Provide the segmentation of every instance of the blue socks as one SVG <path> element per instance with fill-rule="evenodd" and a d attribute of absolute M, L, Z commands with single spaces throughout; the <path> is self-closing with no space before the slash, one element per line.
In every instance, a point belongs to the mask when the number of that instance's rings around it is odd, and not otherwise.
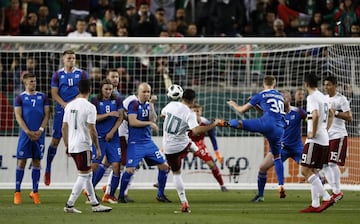
<path fill-rule="evenodd" d="M 49 146 L 48 148 L 47 161 L 46 168 L 45 172 L 48 173 L 52 172 L 51 171 L 51 165 L 54 158 L 56 154 L 57 150 L 57 148 L 55 147 Z"/>
<path fill-rule="evenodd" d="M 15 190 L 16 192 L 20 192 L 21 186 L 22 181 L 24 176 L 24 169 L 22 168 L 16 168 L 16 183 Z"/>
<path fill-rule="evenodd" d="M 38 189 L 40 177 L 40 167 L 33 167 L 32 170 L 32 186 L 33 186 L 32 188 L 34 193 L 38 192 Z"/>
<path fill-rule="evenodd" d="M 114 173 L 112 176 L 110 186 L 111 184 L 110 196 L 114 196 L 116 190 L 119 184 L 120 178 L 120 173 L 116 176 Z"/>
<path fill-rule="evenodd" d="M 164 171 L 166 170 L 160 170 L 159 168 L 158 173 L 158 192 L 157 196 L 160 197 L 160 196 L 164 196 L 165 186 L 167 181 L 168 171 L 169 170 Z"/>
<path fill-rule="evenodd" d="M 274 160 L 274 164 L 275 170 L 277 177 L 278 181 L 278 185 L 284 185 L 284 170 L 283 163 L 280 157 L 275 159 Z"/>
<path fill-rule="evenodd" d="M 106 165 L 100 164 L 97 169 L 94 173 L 92 180 L 92 183 L 94 187 L 95 189 L 95 187 L 102 178 L 107 168 L 107 167 L 104 166 Z"/>
<path fill-rule="evenodd" d="M 264 190 L 267 180 L 267 173 L 259 172 L 258 174 L 258 178 L 257 182 L 258 186 L 258 196 L 259 196 L 263 197 L 264 195 Z"/>
<path fill-rule="evenodd" d="M 124 198 L 125 191 L 130 181 L 131 177 L 134 174 L 130 173 L 129 173 L 125 171 L 122 176 L 121 181 L 119 194 L 119 198 Z"/>

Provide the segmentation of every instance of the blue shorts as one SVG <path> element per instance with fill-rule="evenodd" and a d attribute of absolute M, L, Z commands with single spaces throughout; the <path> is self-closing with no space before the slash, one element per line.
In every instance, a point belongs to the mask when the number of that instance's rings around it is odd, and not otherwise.
<path fill-rule="evenodd" d="M 166 162 L 165 157 L 154 142 L 152 141 L 148 141 L 150 142 L 142 143 L 128 143 L 126 167 L 134 167 L 138 166 L 138 165 L 142 159 L 145 159 L 148 165 L 150 166 L 162 164 Z"/>
<path fill-rule="evenodd" d="M 258 118 L 256 119 L 242 120 L 243 125 L 243 129 L 249 131 L 254 132 L 258 132 L 262 134 L 266 137 L 268 141 L 270 146 L 270 150 L 274 156 L 279 155 L 281 152 L 281 140 L 283 136 L 284 132 L 284 127 L 280 126 L 278 126 L 273 122 L 263 118 Z"/>
<path fill-rule="evenodd" d="M 299 163 L 302 156 L 303 146 L 304 145 L 300 145 L 294 148 L 290 148 L 292 149 L 282 147 L 281 152 L 281 157 L 282 161 L 284 161 L 288 159 L 288 158 L 292 158 L 296 163 Z"/>
<path fill-rule="evenodd" d="M 43 133 L 40 138 L 36 141 L 31 141 L 27 135 L 23 132 L 21 132 L 20 135 L 18 142 L 17 153 L 16 155 L 17 159 L 27 159 L 29 158 L 41 160 L 43 158 L 45 145 L 45 134 Z"/>
<path fill-rule="evenodd" d="M 53 132 L 52 137 L 57 139 L 61 139 L 62 137 L 62 127 L 64 112 L 63 108 L 62 110 L 56 110 L 55 112 L 53 124 Z"/>
<path fill-rule="evenodd" d="M 92 148 L 93 155 L 92 158 L 92 162 L 95 163 L 100 163 L 106 154 L 107 160 L 110 164 L 116 162 L 121 162 L 121 158 L 120 141 L 118 136 L 114 136 L 112 140 L 108 142 L 106 142 L 104 138 L 100 138 L 99 141 L 100 148 L 101 150 L 101 158 L 97 159 L 95 159 L 96 155 L 96 150 L 94 146 Z"/>

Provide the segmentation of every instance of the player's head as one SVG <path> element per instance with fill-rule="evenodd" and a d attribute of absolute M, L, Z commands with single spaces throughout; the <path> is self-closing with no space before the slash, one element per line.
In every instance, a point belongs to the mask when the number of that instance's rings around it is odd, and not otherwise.
<path fill-rule="evenodd" d="M 110 79 L 103 79 L 100 83 L 100 90 L 99 99 L 113 99 L 113 91 L 114 87 L 113 84 Z"/>
<path fill-rule="evenodd" d="M 81 94 L 85 95 L 90 93 L 91 89 L 91 83 L 89 79 L 83 79 L 81 80 L 80 80 L 78 84 L 78 88 L 80 93 Z"/>
<path fill-rule="evenodd" d="M 65 68 L 69 68 L 70 69 L 74 67 L 75 65 L 75 59 L 76 59 L 75 55 L 75 51 L 71 50 L 65 50 L 63 53 L 63 63 Z"/>
<path fill-rule="evenodd" d="M 318 87 L 318 83 L 319 79 L 316 75 L 316 74 L 311 73 L 307 73 L 306 75 L 305 73 L 304 81 L 305 87 L 313 88 L 317 88 Z"/>
<path fill-rule="evenodd" d="M 195 103 L 194 102 L 196 95 L 195 91 L 191 89 L 185 89 L 183 94 L 182 99 L 185 103 L 191 106 Z"/>
<path fill-rule="evenodd" d="M 147 83 L 144 82 L 144 83 L 139 84 L 137 92 L 137 96 L 140 102 L 143 103 L 144 103 L 150 100 L 151 92 L 151 86 Z"/>
<path fill-rule="evenodd" d="M 266 75 L 265 77 L 264 75 L 263 82 L 263 86 L 266 88 L 274 88 L 276 85 L 276 80 L 275 76 L 271 75 Z"/>
<path fill-rule="evenodd" d="M 120 75 L 118 70 L 116 69 L 111 69 L 106 72 L 106 78 L 110 80 L 112 83 L 115 89 L 116 88 L 117 90 L 119 83 Z"/>
<path fill-rule="evenodd" d="M 331 96 L 335 95 L 337 86 L 337 81 L 336 77 L 332 76 L 329 76 L 324 79 L 324 88 L 327 94 L 329 94 Z"/>
<path fill-rule="evenodd" d="M 282 90 L 281 93 L 284 99 L 284 103 L 285 105 L 289 105 L 291 101 L 291 95 L 290 91 L 284 90 Z"/>
<path fill-rule="evenodd" d="M 196 103 L 194 103 L 190 108 L 198 115 L 196 116 L 201 116 L 202 114 L 202 106 L 200 104 Z"/>
<path fill-rule="evenodd" d="M 35 91 L 36 89 L 36 78 L 35 74 L 29 73 L 28 72 L 24 74 L 23 73 L 22 80 L 26 90 L 29 91 Z"/>
<path fill-rule="evenodd" d="M 295 95 L 294 98 L 295 96 L 295 101 L 301 101 L 305 100 L 305 90 L 301 87 L 300 87 L 296 89 Z"/>

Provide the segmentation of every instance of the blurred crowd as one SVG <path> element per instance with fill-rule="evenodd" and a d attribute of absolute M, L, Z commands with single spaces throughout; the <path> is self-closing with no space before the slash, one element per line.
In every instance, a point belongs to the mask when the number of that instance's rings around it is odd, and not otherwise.
<path fill-rule="evenodd" d="M 158 36 L 181 37 L 221 36 L 242 37 L 252 36 L 271 37 L 331 37 L 335 36 L 348 37 L 358 37 L 360 33 L 359 21 L 360 17 L 360 0 L 197 0 L 191 1 L 183 0 L 52 0 L 2 0 L 0 4 L 0 35 L 47 36 L 77 36 L 81 37 L 104 36 L 154 37 Z"/>

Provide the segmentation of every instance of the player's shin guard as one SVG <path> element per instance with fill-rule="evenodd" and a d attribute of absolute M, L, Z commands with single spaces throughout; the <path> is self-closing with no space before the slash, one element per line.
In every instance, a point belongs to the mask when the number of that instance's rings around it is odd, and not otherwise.
<path fill-rule="evenodd" d="M 275 171 L 277 176 L 278 181 L 278 185 L 284 185 L 284 170 L 283 163 L 280 157 L 275 159 L 274 160 Z"/>
<path fill-rule="evenodd" d="M 47 161 L 46 168 L 45 172 L 48 173 L 52 172 L 51 171 L 51 165 L 54 158 L 56 154 L 57 150 L 57 148 L 50 145 L 48 148 Z"/>
<path fill-rule="evenodd" d="M 167 170 L 163 170 L 159 169 L 158 172 L 158 192 L 157 196 L 162 196 L 164 195 L 165 187 L 167 181 L 168 173 L 169 171 Z"/>
<path fill-rule="evenodd" d="M 34 193 L 38 192 L 38 189 L 40 177 L 40 169 L 42 168 L 38 167 L 33 167 L 32 170 L 32 188 Z"/>
<path fill-rule="evenodd" d="M 263 197 L 264 195 L 264 190 L 267 180 L 267 173 L 265 172 L 259 172 L 258 175 L 257 183 L 258 185 L 258 196 L 259 196 Z"/>

